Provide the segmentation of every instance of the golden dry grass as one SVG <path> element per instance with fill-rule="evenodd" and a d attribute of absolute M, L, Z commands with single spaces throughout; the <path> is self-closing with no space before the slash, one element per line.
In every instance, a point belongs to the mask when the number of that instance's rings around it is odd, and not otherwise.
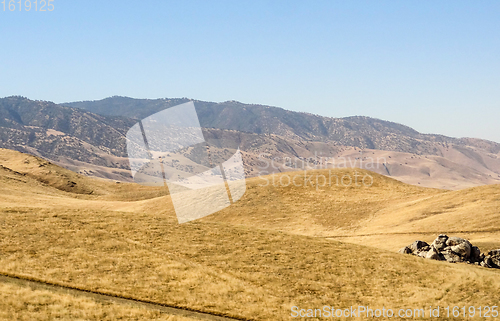
<path fill-rule="evenodd" d="M 350 233 L 360 226 L 362 222 L 390 206 L 404 205 L 409 202 L 440 194 L 445 191 L 424 188 L 406 184 L 369 171 L 357 169 L 339 169 L 335 170 L 316 170 L 296 172 L 290 172 L 247 180 L 247 191 L 244 197 L 230 207 L 201 220 L 209 222 L 224 222 L 236 225 L 246 225 L 261 228 L 269 228 L 275 230 L 281 230 L 298 234 L 318 236 L 330 235 L 334 231 L 346 230 Z M 362 183 L 362 178 L 367 174 L 366 185 Z"/>
<path fill-rule="evenodd" d="M 111 321 L 116 320 L 147 320 L 170 321 L 191 321 L 195 319 L 170 315 L 156 311 L 152 311 L 120 304 L 97 302 L 89 298 L 76 297 L 66 294 L 56 293 L 46 290 L 36 290 L 14 284 L 6 284 L 0 283 L 0 320 L 4 320 L 8 321 L 15 320 L 38 321 L 65 320 L 89 320 L 102 321 L 107 320 Z"/>
<path fill-rule="evenodd" d="M 278 183 L 283 176 L 297 177 L 298 185 L 304 185 L 304 177 L 330 176 L 329 170 L 288 173 L 247 180 L 247 192 L 241 200 L 230 207 L 201 220 L 207 222 L 218 222 L 284 231 L 295 234 L 322 236 L 353 243 L 367 245 L 395 251 L 419 238 L 430 243 L 440 232 L 467 238 L 485 251 L 500 247 L 500 185 L 490 185 L 455 191 L 432 189 L 405 184 L 378 174 L 361 170 L 343 169 L 330 172 L 339 177 L 369 174 L 375 179 L 371 186 L 345 186 L 334 184 L 330 186 L 310 186 L 309 182 L 307 187 L 290 185 L 285 187 Z"/>
<path fill-rule="evenodd" d="M 230 315 L 263 320 L 287 320 L 291 306 L 316 307 L 328 304 L 345 307 L 363 304 L 372 306 L 421 307 L 431 304 L 496 304 L 495 294 L 499 293 L 499 272 L 463 265 L 452 265 L 441 262 L 432 262 L 366 247 L 283 233 L 245 228 L 233 228 L 219 224 L 185 224 L 177 227 L 160 218 L 147 215 L 138 216 L 119 212 L 90 216 L 88 211 L 61 214 L 54 218 L 50 213 L 10 213 L 11 220 L 5 220 L 6 231 L 2 231 L 2 257 L 0 264 L 5 272 L 83 288 Z"/>
<path fill-rule="evenodd" d="M 0 148 L 0 163 L 4 168 L 0 167 L 0 178 L 4 181 L 8 178 L 10 183 L 17 183 L 14 189 L 18 188 L 22 189 L 22 185 L 17 184 L 20 182 L 27 184 L 32 192 L 40 191 L 41 194 L 48 193 L 53 194 L 58 192 L 56 191 L 69 192 L 60 194 L 68 197 L 86 199 L 100 199 L 111 200 L 132 201 L 168 195 L 168 191 L 162 188 L 144 187 L 136 184 L 122 183 L 101 179 L 85 177 L 66 169 L 60 167 L 38 157 Z M 10 190 L 9 186 L 5 185 L 6 190 Z M 54 187 L 52 189 L 44 187 Z"/>
<path fill-rule="evenodd" d="M 433 238 L 441 215 L 447 215 L 449 219 L 460 218 L 472 210 L 468 220 L 477 231 L 486 222 L 495 224 L 496 186 L 475 189 L 468 191 L 449 192 L 410 186 L 373 173 L 374 184 L 369 187 L 318 186 L 300 187 L 259 186 L 263 184 L 261 177 L 249 180 L 246 194 L 241 200 L 225 210 L 201 220 L 179 225 L 168 195 L 160 196 L 164 191 L 142 187 L 134 195 L 134 185 L 123 185 L 81 178 L 83 182 L 104 186 L 100 195 L 81 195 L 59 190 L 36 179 L 0 169 L 0 269 L 4 272 L 46 281 L 224 315 L 260 320 L 289 320 L 291 306 L 319 308 L 325 305 L 348 307 L 352 305 L 369 305 L 373 307 L 426 307 L 430 305 L 495 305 L 500 292 L 500 272 L 461 264 L 455 265 L 396 254 L 392 248 L 421 236 Z M 495 246 L 496 231 L 480 231 L 483 247 Z M 465 224 L 462 219 L 444 226 L 442 232 L 461 229 Z M 337 241 L 360 242 L 358 238 L 365 238 L 366 246 Z M 339 170 L 338 175 L 353 174 L 353 170 Z M 333 235 L 344 237 L 333 240 L 326 238 Z M 435 219 L 427 225 L 420 221 Z M 135 197 L 127 200 L 127 192 Z"/>

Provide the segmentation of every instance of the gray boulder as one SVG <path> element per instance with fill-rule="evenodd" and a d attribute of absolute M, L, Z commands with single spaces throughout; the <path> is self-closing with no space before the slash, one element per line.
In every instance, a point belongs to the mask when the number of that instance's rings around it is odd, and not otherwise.
<path fill-rule="evenodd" d="M 494 268 L 494 264 L 493 263 L 490 256 L 486 256 L 482 262 L 480 264 L 481 266 L 489 268 Z"/>
<path fill-rule="evenodd" d="M 448 236 L 443 234 L 441 234 L 433 241 L 432 245 L 435 249 L 439 251 L 443 249 L 447 246 L 446 243 L 448 239 Z"/>
<path fill-rule="evenodd" d="M 457 237 L 448 237 L 447 235 L 441 234 L 435 239 L 431 245 L 419 240 L 399 250 L 399 253 L 406 254 L 410 254 L 428 259 L 439 260 L 444 260 L 451 263 L 457 263 L 461 262 L 478 265 L 489 268 L 500 268 L 500 249 L 489 251 L 487 256 L 483 255 L 477 246 L 473 246 L 468 240 Z"/>
<path fill-rule="evenodd" d="M 442 260 L 442 256 L 440 254 L 437 250 L 437 249 L 432 246 L 431 246 L 429 251 L 427 251 L 425 258 L 428 259 L 438 260 Z"/>
<path fill-rule="evenodd" d="M 404 247 L 398 251 L 398 253 L 405 254 L 412 254 L 412 249 L 411 251 L 410 247 L 406 246 Z"/>
<path fill-rule="evenodd" d="M 429 244 L 425 242 L 418 240 L 409 245 L 409 247 L 412 252 L 415 252 L 422 249 L 427 250 L 428 250 Z"/>
<path fill-rule="evenodd" d="M 491 259 L 491 265 L 495 268 L 500 268 L 500 256 L 492 256 Z"/>
<path fill-rule="evenodd" d="M 476 246 L 472 246 L 471 250 L 470 257 L 471 262 L 479 262 L 483 260 L 485 258 L 481 256 L 481 254 L 480 249 Z"/>
<path fill-rule="evenodd" d="M 491 265 L 495 268 L 500 268 L 500 249 L 496 250 L 493 250 L 488 252 L 488 256 L 490 259 L 490 265 Z"/>
<path fill-rule="evenodd" d="M 488 252 L 488 255 L 491 256 L 500 256 L 500 249 L 495 249 L 497 250 L 492 250 Z"/>
<path fill-rule="evenodd" d="M 452 263 L 464 262 L 465 260 L 461 256 L 454 252 L 449 249 L 447 249 L 440 252 L 443 256 L 446 261 Z"/>
<path fill-rule="evenodd" d="M 427 250 L 420 250 L 413 253 L 413 254 L 420 257 L 426 258 L 429 251 L 430 250 L 425 251 Z"/>
<path fill-rule="evenodd" d="M 463 260 L 467 260 L 470 258 L 472 246 L 470 242 L 462 238 L 456 237 L 449 237 L 446 242 L 446 248 L 445 246 L 444 250 L 450 249 L 453 252 L 460 256 Z"/>

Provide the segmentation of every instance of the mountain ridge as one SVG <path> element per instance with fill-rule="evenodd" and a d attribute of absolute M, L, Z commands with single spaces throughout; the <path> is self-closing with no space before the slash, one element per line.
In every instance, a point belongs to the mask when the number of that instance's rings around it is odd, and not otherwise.
<path fill-rule="evenodd" d="M 331 118 L 305 113 L 292 112 L 281 108 L 261 105 L 251 105 L 233 101 L 219 103 L 194 101 L 205 139 L 217 140 L 233 148 L 240 146 L 247 177 L 276 172 L 295 170 L 299 168 L 287 166 L 285 159 L 303 160 L 323 157 L 328 159 L 349 158 L 356 165 L 359 160 L 377 159 L 375 168 L 365 168 L 413 184 L 437 188 L 456 189 L 500 182 L 500 144 L 490 141 L 472 138 L 454 138 L 441 135 L 423 134 L 407 126 L 364 116 L 355 116 L 343 118 Z M 141 100 L 125 97 L 112 97 L 98 101 L 83 102 L 60 105 L 44 101 L 35 101 L 19 96 L 0 98 L 0 147 L 28 153 L 44 158 L 81 174 L 123 181 L 132 181 L 126 149 L 126 134 L 129 128 L 137 122 L 137 118 L 128 117 L 148 116 L 169 106 L 193 100 L 185 98 L 171 99 Z M 277 159 L 277 168 L 262 171 L 262 164 Z M 106 106 L 111 106 L 107 113 L 122 114 L 113 116 L 96 114 L 96 110 L 102 112 Z M 223 155 L 225 146 L 217 146 L 213 152 Z M 76 104 L 81 108 L 72 107 Z"/>
<path fill-rule="evenodd" d="M 140 119 L 170 107 L 190 101 L 194 102 L 202 127 L 234 130 L 258 134 L 273 134 L 289 138 L 298 138 L 311 141 L 336 142 L 340 145 L 364 148 L 438 155 L 438 151 L 430 145 L 434 143 L 466 144 L 477 147 L 487 148 L 489 152 L 500 153 L 500 144 L 492 141 L 474 138 L 457 138 L 434 134 L 423 134 L 408 126 L 390 121 L 364 116 L 353 116 L 340 118 L 326 117 L 309 113 L 291 111 L 278 107 L 253 104 L 246 104 L 235 101 L 227 101 L 219 103 L 182 98 L 137 99 L 128 97 L 114 96 L 100 100 L 66 103 L 62 105 L 83 109 L 94 113 L 112 116 L 123 116 L 136 119 Z M 395 140 L 393 135 L 404 136 L 404 140 Z"/>

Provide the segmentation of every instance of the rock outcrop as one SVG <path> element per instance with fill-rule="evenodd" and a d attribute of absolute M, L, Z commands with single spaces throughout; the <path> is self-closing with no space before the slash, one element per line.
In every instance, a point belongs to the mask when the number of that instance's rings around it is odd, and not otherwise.
<path fill-rule="evenodd" d="M 441 234 L 429 245 L 428 243 L 418 240 L 407 246 L 399 250 L 399 253 L 406 254 L 410 254 L 428 259 L 443 261 L 454 263 L 462 262 L 479 265 L 490 268 L 500 268 L 500 249 L 489 251 L 487 255 L 481 253 L 480 249 L 477 247 L 472 245 L 468 240 L 457 237 L 448 237 L 447 235 Z"/>

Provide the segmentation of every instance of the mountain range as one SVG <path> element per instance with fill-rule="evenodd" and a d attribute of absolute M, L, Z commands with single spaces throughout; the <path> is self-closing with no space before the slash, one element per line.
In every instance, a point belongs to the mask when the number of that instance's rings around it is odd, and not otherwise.
<path fill-rule="evenodd" d="M 44 158 L 81 174 L 123 181 L 131 181 L 127 157 L 125 136 L 129 128 L 139 120 L 167 108 L 190 101 L 194 103 L 206 139 L 218 139 L 224 146 L 215 147 L 214 153 L 221 152 L 229 145 L 238 145 L 242 152 L 247 176 L 301 169 L 302 165 L 297 166 L 297 160 L 313 160 L 311 165 L 317 164 L 318 157 L 330 166 L 340 165 L 339 160 L 344 160 L 343 166 L 363 167 L 411 184 L 448 189 L 457 189 L 479 185 L 500 183 L 500 144 L 486 140 L 471 138 L 454 138 L 441 135 L 422 134 L 407 126 L 374 118 L 359 116 L 340 118 L 330 118 L 312 114 L 289 111 L 281 108 L 228 101 L 219 103 L 185 99 L 137 99 L 116 96 L 96 101 L 87 101 L 58 104 L 44 101 L 37 101 L 18 96 L 0 98 L 0 147 L 30 153 Z M 276 165 L 274 169 L 262 165 L 272 160 Z M 295 159 L 294 165 L 290 166 L 290 159 Z"/>

